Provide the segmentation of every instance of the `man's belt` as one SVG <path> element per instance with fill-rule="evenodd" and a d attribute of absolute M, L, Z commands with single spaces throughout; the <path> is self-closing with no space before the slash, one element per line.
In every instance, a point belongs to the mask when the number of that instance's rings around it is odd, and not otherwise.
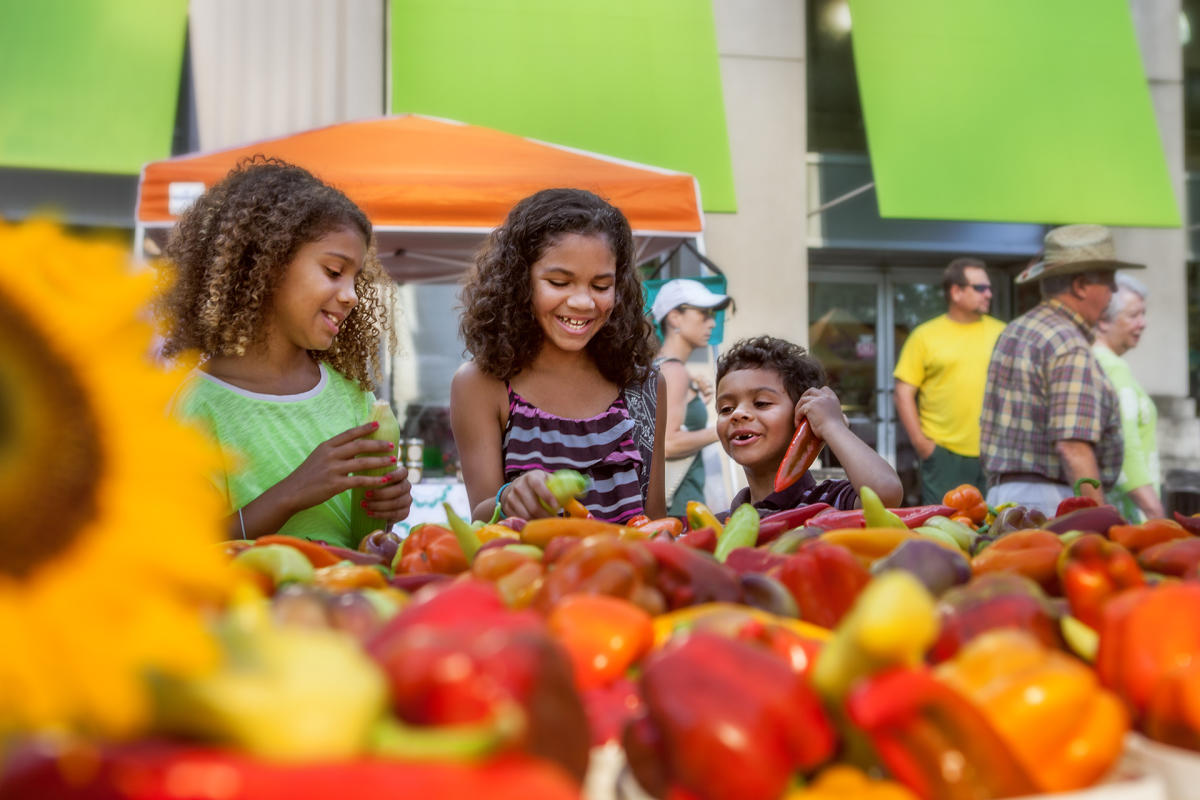
<path fill-rule="evenodd" d="M 1010 472 L 997 474 L 991 478 L 991 485 L 997 485 L 1014 482 L 1043 483 L 1064 486 L 1070 485 L 1060 480 L 1050 478 L 1041 474 L 1029 472 Z"/>

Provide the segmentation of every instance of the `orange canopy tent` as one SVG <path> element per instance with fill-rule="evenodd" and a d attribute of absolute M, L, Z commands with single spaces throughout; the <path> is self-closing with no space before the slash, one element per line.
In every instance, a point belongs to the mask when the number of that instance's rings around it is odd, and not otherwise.
<path fill-rule="evenodd" d="M 255 154 L 274 156 L 302 166 L 343 191 L 364 210 L 375 226 L 381 261 L 396 280 L 406 282 L 452 279 L 467 267 L 487 232 L 502 222 L 509 209 L 520 199 L 543 188 L 568 186 L 592 190 L 620 208 L 631 222 L 640 262 L 670 249 L 684 239 L 699 239 L 703 228 L 698 186 L 693 176 L 546 143 L 464 123 L 413 115 L 400 115 L 334 125 L 212 153 L 182 156 L 147 164 L 141 173 L 135 218 L 138 253 L 148 237 L 161 247 L 179 214 L 204 190 L 220 180 L 238 161 Z"/>

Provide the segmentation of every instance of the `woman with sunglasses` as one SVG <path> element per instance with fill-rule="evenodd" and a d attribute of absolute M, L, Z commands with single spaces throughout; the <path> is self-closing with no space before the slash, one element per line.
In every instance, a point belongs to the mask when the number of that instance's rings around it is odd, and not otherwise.
<path fill-rule="evenodd" d="M 707 345 L 715 325 L 715 312 L 729 306 L 731 298 L 726 295 L 713 293 L 700 282 L 686 279 L 676 279 L 663 284 L 650 310 L 663 341 L 654 364 L 659 368 L 666 387 L 666 428 L 664 445 L 666 470 L 665 488 L 669 514 L 682 517 L 690 500 L 704 501 L 705 469 L 700 452 L 705 446 L 718 442 L 715 428 L 709 426 L 706 401 L 711 395 L 711 385 L 699 382 L 690 375 L 685 365 L 694 351 Z"/>

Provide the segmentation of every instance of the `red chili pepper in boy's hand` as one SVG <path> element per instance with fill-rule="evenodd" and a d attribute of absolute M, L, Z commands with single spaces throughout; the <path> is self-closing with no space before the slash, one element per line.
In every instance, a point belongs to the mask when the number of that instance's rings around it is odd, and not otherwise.
<path fill-rule="evenodd" d="M 805 474 L 824 446 L 824 442 L 812 430 L 808 419 L 804 418 L 798 426 L 778 468 L 774 481 L 773 490 L 779 492 L 791 486 Z"/>

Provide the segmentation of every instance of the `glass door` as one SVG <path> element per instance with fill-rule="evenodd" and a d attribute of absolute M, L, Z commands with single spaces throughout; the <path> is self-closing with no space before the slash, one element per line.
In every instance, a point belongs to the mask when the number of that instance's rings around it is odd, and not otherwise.
<path fill-rule="evenodd" d="M 906 504 L 916 503 L 919 496 L 917 457 L 894 410 L 892 373 L 901 347 L 912 328 L 946 310 L 941 288 L 941 268 L 843 268 L 815 267 L 810 270 L 809 315 L 809 341 L 811 350 L 828 372 L 830 385 L 838 394 L 853 431 L 897 469 L 904 486 Z"/>

